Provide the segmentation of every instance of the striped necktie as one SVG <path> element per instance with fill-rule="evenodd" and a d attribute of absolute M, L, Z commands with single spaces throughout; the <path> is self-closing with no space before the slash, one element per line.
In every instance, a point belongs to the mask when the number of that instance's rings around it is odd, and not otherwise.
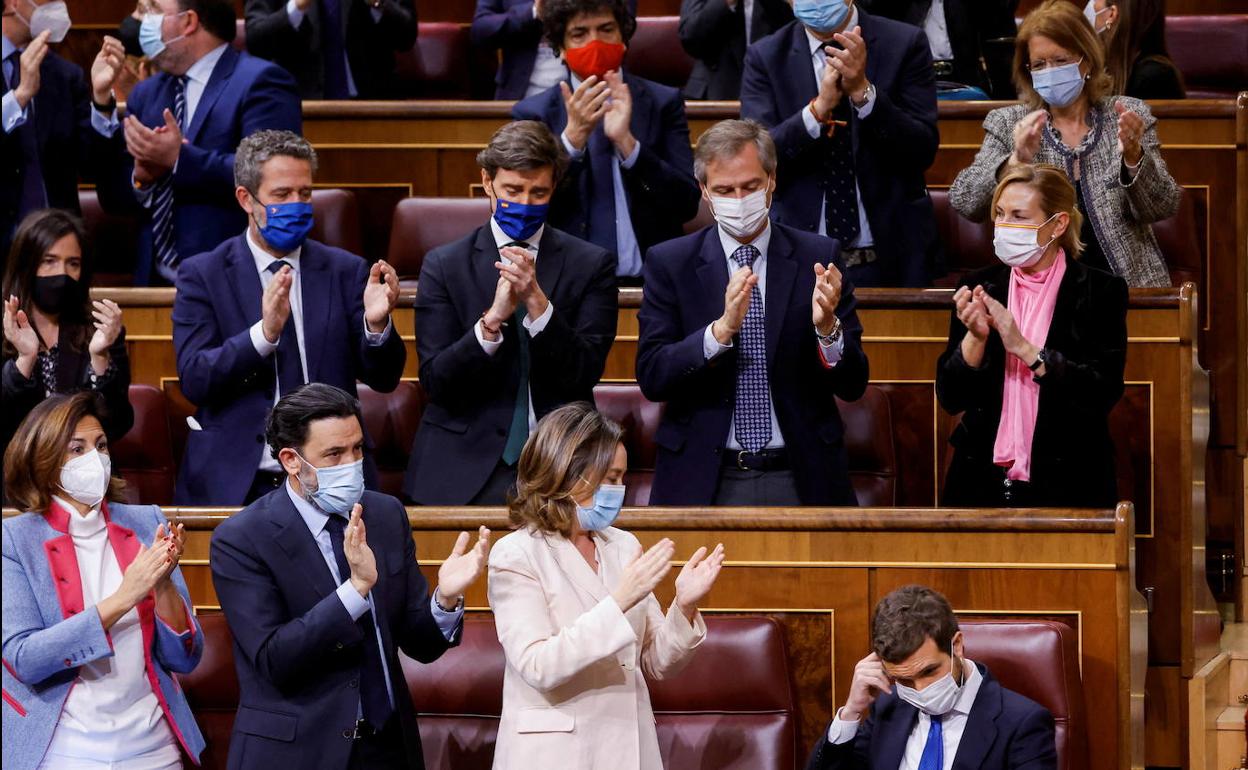
<path fill-rule="evenodd" d="M 174 192 L 171 172 L 155 183 L 152 202 L 152 227 L 155 258 L 159 263 L 170 268 L 175 268 L 180 260 L 177 248 L 174 221 Z M 186 76 L 174 78 L 174 97 L 173 114 L 181 130 L 185 133 L 186 93 Z"/>

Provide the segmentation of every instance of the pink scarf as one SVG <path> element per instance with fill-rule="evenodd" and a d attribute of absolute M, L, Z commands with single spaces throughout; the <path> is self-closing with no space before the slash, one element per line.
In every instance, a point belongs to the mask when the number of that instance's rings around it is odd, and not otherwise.
<path fill-rule="evenodd" d="M 1007 469 L 1007 479 L 1029 481 L 1031 458 L 1040 389 L 1026 363 L 1007 353 L 1005 365 L 1001 415 L 994 446 L 994 463 Z M 1043 346 L 1048 334 L 1060 286 L 1067 267 L 1064 250 L 1059 250 L 1056 261 L 1044 271 L 1028 275 L 1018 268 L 1011 269 L 1007 305 L 1021 334 L 1034 345 Z"/>

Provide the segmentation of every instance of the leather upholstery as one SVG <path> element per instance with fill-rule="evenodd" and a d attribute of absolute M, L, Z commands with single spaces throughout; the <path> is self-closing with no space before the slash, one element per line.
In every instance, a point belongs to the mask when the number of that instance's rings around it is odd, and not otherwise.
<path fill-rule="evenodd" d="M 343 249 L 353 254 L 362 256 L 361 230 L 357 200 L 354 191 L 332 188 L 314 190 L 312 194 L 312 203 L 314 214 L 314 225 L 309 237 L 328 245 Z"/>
<path fill-rule="evenodd" d="M 82 215 L 91 244 L 91 251 L 94 261 L 94 286 L 131 286 L 133 281 L 134 264 L 140 225 L 135 217 L 110 214 L 103 210 L 95 190 L 79 189 L 78 197 Z"/>
<path fill-rule="evenodd" d="M 859 401 L 847 402 L 837 399 L 837 405 L 845 427 L 845 442 L 848 454 L 850 480 L 861 507 L 892 507 L 897 504 L 898 472 L 892 416 L 889 398 L 882 389 L 874 385 L 869 385 Z"/>
<path fill-rule="evenodd" d="M 487 198 L 448 198 L 414 197 L 401 200 L 394 209 L 388 260 L 397 272 L 403 284 L 410 284 L 417 279 L 426 253 L 436 247 L 464 237 L 475 229 L 487 223 L 490 217 L 490 204 Z"/>
<path fill-rule="evenodd" d="M 415 44 L 409 51 L 397 53 L 395 59 L 396 79 L 405 98 L 466 99 L 471 98 L 470 68 L 466 65 L 471 55 L 468 26 L 451 22 L 418 23 L 418 36 Z"/>
<path fill-rule="evenodd" d="M 1248 14 L 1217 14 L 1210 15 L 1168 16 L 1166 20 L 1166 42 L 1171 57 L 1183 76 L 1188 99 L 1233 99 L 1238 91 L 1248 88 Z"/>
<path fill-rule="evenodd" d="M 679 89 L 683 89 L 694 66 L 694 61 L 685 51 L 681 44 L 679 36 L 679 16 L 659 16 L 655 17 L 638 17 L 636 30 L 628 45 L 624 65 L 631 74 Z"/>
<path fill-rule="evenodd" d="M 625 476 L 626 493 L 625 506 L 648 506 L 653 479 L 657 450 L 655 438 L 664 410 L 664 404 L 647 401 L 641 393 L 639 386 L 631 383 L 616 384 L 600 384 L 594 387 L 595 402 L 599 411 L 622 425 L 625 431 L 624 442 L 628 455 L 628 471 Z"/>
<path fill-rule="evenodd" d="M 126 481 L 128 501 L 144 504 L 168 505 L 172 503 L 176 473 L 165 396 L 159 389 L 147 384 L 131 384 L 128 391 L 128 397 L 134 411 L 134 425 L 119 441 L 111 444 L 110 453 L 114 472 Z"/>
<path fill-rule="evenodd" d="M 206 742 L 206 748 L 200 758 L 201 770 L 225 770 L 231 734 L 240 695 L 237 682 L 232 639 L 224 613 L 199 613 L 197 617 L 205 637 L 202 658 L 192 673 L 177 675 Z"/>
<path fill-rule="evenodd" d="M 993 245 L 993 225 L 989 222 L 975 223 L 965 218 L 949 204 L 948 190 L 943 189 L 930 189 L 929 193 L 933 204 L 939 239 L 944 246 L 947 269 L 946 275 L 934 281 L 935 287 L 957 287 L 966 275 L 992 263 L 996 260 Z"/>
<path fill-rule="evenodd" d="M 418 382 L 401 381 L 393 392 L 381 394 L 361 382 L 357 386 L 364 424 L 378 469 L 379 491 L 402 499 L 402 485 L 416 431 L 422 416 L 426 400 L 424 392 Z"/>
<path fill-rule="evenodd" d="M 999 620 L 960 620 L 959 624 L 964 635 L 965 653 L 969 658 L 985 665 L 1003 686 L 1046 707 L 1054 717 L 1060 770 L 1086 770 L 1089 766 L 1077 643 L 1075 631 L 1064 623 L 1046 620 L 1028 621 L 1003 619 Z"/>
<path fill-rule="evenodd" d="M 1183 188 L 1180 207 L 1176 215 L 1153 224 L 1153 231 L 1157 238 L 1162 255 L 1169 269 L 1172 285 L 1179 286 L 1189 281 L 1199 285 L 1203 259 L 1207 246 L 1207 209 L 1205 199 L 1194 191 Z"/>

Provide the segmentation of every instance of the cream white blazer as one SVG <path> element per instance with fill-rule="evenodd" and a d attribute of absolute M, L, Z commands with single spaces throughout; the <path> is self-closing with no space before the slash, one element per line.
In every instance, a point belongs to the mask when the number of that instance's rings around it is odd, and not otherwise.
<path fill-rule="evenodd" d="M 625 568 L 643 550 L 635 536 L 611 527 L 595 535 L 599 568 L 596 574 L 569 539 L 528 529 L 510 533 L 493 544 L 489 558 L 489 598 L 506 661 L 502 712 L 493 766 L 497 770 L 553 770 L 557 768 L 628 770 L 659 770 L 663 767 L 645 675 L 658 680 L 681 671 L 705 636 L 707 627 L 699 613 L 693 624 L 673 605 L 665 615 L 653 594 L 624 614 L 611 596 Z"/>

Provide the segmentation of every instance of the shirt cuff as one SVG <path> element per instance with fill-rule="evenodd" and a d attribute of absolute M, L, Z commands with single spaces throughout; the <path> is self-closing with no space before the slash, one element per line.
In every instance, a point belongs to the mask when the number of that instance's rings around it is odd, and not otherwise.
<path fill-rule="evenodd" d="M 850 103 L 859 118 L 864 119 L 868 117 L 872 111 L 876 100 L 876 89 L 870 89 L 867 100 L 861 107 L 854 105 L 851 98 Z"/>
<path fill-rule="evenodd" d="M 473 327 L 475 336 L 484 352 L 488 355 L 493 356 L 501 346 L 503 341 L 503 335 L 500 328 L 499 339 L 495 341 L 489 341 L 484 338 L 481 324 L 479 320 Z"/>
<path fill-rule="evenodd" d="M 90 119 L 93 129 L 98 133 L 106 138 L 112 138 L 115 134 L 120 125 L 115 108 L 107 117 L 97 109 L 92 106 Z"/>
<path fill-rule="evenodd" d="M 828 368 L 834 367 L 841 359 L 843 355 L 844 345 L 844 336 L 842 333 L 831 345 L 825 345 L 821 340 L 819 343 L 819 349 L 823 361 Z"/>
<path fill-rule="evenodd" d="M 704 358 L 708 361 L 722 354 L 733 347 L 731 342 L 727 345 L 720 344 L 713 334 L 712 330 L 713 324 L 709 324 L 705 330 L 703 340 L 703 348 Z"/>
<path fill-rule="evenodd" d="M 585 153 L 584 149 L 578 150 L 573 147 L 567 136 L 565 130 L 560 136 L 562 142 L 571 159 L 574 160 L 578 159 Z"/>
<path fill-rule="evenodd" d="M 150 208 L 153 202 L 155 183 L 143 187 L 139 187 L 132 171 L 131 181 L 131 185 L 138 203 L 145 209 Z"/>
<path fill-rule="evenodd" d="M 640 142 L 635 140 L 633 149 L 627 158 L 620 160 L 620 164 L 621 168 L 627 170 L 632 168 L 635 164 L 639 156 L 640 148 Z"/>
<path fill-rule="evenodd" d="M 436 600 L 436 590 L 430 599 L 431 611 L 435 622 L 445 638 L 449 641 L 453 641 L 462 623 L 463 609 L 458 608 L 450 612 L 446 611 L 439 606 Z"/>
<path fill-rule="evenodd" d="M 857 733 L 859 726 L 859 722 L 844 721 L 839 717 L 839 709 L 828 729 L 827 735 L 829 743 L 837 745 L 846 743 L 853 739 Z"/>
<path fill-rule="evenodd" d="M 547 325 L 553 315 L 553 303 L 548 301 L 547 308 L 538 318 L 530 321 L 527 314 L 521 323 L 529 333 L 531 337 L 535 337 L 542 332 Z M 478 323 L 478 330 L 480 325 Z"/>
<path fill-rule="evenodd" d="M 286 4 L 286 10 L 290 24 L 296 29 L 300 27 L 305 16 L 305 12 L 297 8 L 296 0 L 289 0 Z"/>
<path fill-rule="evenodd" d="M 370 609 L 368 600 L 360 595 L 348 578 L 339 586 L 336 592 L 346 610 L 353 620 L 357 620 L 365 614 Z"/>
<path fill-rule="evenodd" d="M 250 327 L 250 337 L 254 348 L 259 355 L 266 358 L 277 350 L 279 344 L 269 342 L 263 332 L 263 321 L 259 321 Z"/>
<path fill-rule="evenodd" d="M 392 318 L 388 317 L 385 329 L 379 333 L 375 333 L 369 330 L 367 321 L 364 322 L 364 330 L 366 342 L 369 346 L 376 347 L 384 344 L 390 335 L 393 326 L 392 322 Z"/>
<path fill-rule="evenodd" d="M 823 126 L 816 120 L 809 107 L 803 107 L 800 114 L 807 131 L 811 138 L 819 138 Z"/>
<path fill-rule="evenodd" d="M 10 90 L 2 97 L 2 124 L 4 133 L 8 134 L 26 122 L 28 115 L 28 109 L 24 109 L 19 106 L 14 91 Z"/>

